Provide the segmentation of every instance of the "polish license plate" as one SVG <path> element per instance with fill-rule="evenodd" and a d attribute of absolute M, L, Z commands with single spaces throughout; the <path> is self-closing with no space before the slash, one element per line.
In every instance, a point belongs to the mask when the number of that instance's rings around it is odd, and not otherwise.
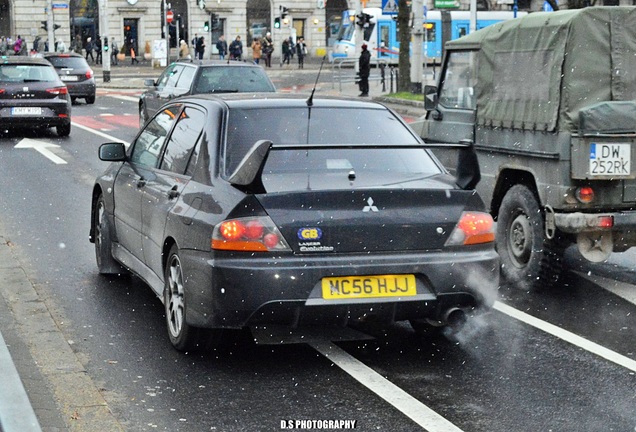
<path fill-rule="evenodd" d="M 590 176 L 599 176 L 626 177 L 631 175 L 631 143 L 590 143 L 590 149 L 589 170 Z"/>
<path fill-rule="evenodd" d="M 41 115 L 42 113 L 42 108 L 40 107 L 13 107 L 11 110 L 11 114 L 14 115 Z"/>
<path fill-rule="evenodd" d="M 63 81 L 78 81 L 78 77 L 74 75 L 61 75 L 60 78 Z"/>
<path fill-rule="evenodd" d="M 415 276 L 411 274 L 404 275 L 382 275 L 360 276 L 322 278 L 322 295 L 324 299 L 347 299 L 370 298 L 391 297 L 416 296 L 416 285 Z"/>

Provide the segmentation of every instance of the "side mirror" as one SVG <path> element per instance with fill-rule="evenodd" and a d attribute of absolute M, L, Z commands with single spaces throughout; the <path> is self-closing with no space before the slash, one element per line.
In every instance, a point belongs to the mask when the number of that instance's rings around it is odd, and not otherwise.
<path fill-rule="evenodd" d="M 154 79 L 145 79 L 144 82 L 144 86 L 149 87 L 154 87 L 156 84 Z"/>
<path fill-rule="evenodd" d="M 105 143 L 100 146 L 98 153 L 100 160 L 105 161 L 113 162 L 124 161 L 126 160 L 126 149 L 123 143 Z"/>
<path fill-rule="evenodd" d="M 473 141 L 468 139 L 465 139 L 460 141 L 456 171 L 456 183 L 461 189 L 466 190 L 474 189 L 481 179 L 479 164 Z"/>
<path fill-rule="evenodd" d="M 424 103 L 426 111 L 432 111 L 437 109 L 438 100 L 437 97 L 437 87 L 432 85 L 425 85 L 424 90 Z"/>

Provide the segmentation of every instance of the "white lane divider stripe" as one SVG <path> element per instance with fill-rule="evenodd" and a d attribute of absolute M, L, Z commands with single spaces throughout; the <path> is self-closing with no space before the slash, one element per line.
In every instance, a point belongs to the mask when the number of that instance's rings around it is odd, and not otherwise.
<path fill-rule="evenodd" d="M 427 431 L 432 432 L 463 432 L 459 428 L 406 392 L 380 375 L 375 371 L 329 341 L 320 341 L 316 340 L 309 343 L 312 347 L 374 393 L 389 403 Z"/>
<path fill-rule="evenodd" d="M 110 142 L 122 142 L 127 148 L 130 144 L 129 143 L 117 138 L 100 131 L 94 129 L 80 124 L 75 122 L 72 122 L 73 127 L 76 127 L 92 133 L 96 135 L 100 136 L 106 139 Z"/>
<path fill-rule="evenodd" d="M 534 327 L 563 340 L 626 368 L 636 373 L 636 361 L 615 352 L 566 330 L 552 324 L 548 323 L 500 302 L 496 302 L 493 308 L 511 317 Z"/>

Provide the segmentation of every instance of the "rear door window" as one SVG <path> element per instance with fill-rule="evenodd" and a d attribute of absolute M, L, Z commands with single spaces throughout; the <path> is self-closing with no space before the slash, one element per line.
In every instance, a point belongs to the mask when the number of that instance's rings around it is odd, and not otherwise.
<path fill-rule="evenodd" d="M 166 146 L 166 148 L 161 165 L 161 169 L 173 172 L 179 174 L 185 174 L 189 162 L 194 149 L 200 138 L 205 122 L 205 113 L 193 107 L 185 107 L 178 120 Z"/>
<path fill-rule="evenodd" d="M 134 143 L 130 158 L 131 163 L 141 165 L 145 167 L 152 168 L 156 167 L 164 144 L 167 136 L 174 122 L 181 105 L 175 105 L 166 108 L 155 116 L 145 127 Z"/>

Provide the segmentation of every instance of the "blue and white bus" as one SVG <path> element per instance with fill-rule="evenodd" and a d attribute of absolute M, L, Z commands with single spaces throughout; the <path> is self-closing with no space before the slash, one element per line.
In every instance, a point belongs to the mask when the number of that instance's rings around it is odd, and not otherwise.
<path fill-rule="evenodd" d="M 445 41 L 456 39 L 469 33 L 470 21 L 470 11 L 460 11 L 434 10 L 427 13 L 424 23 L 425 36 L 422 51 L 427 63 L 440 63 Z M 400 45 L 398 38 L 396 15 L 384 15 L 381 8 L 365 8 L 362 12 L 371 16 L 369 26 L 363 29 L 363 38 L 373 58 L 385 59 L 390 63 L 397 63 Z M 332 47 L 333 58 L 355 58 L 356 33 L 355 10 L 347 10 L 343 12 L 339 35 Z M 476 17 L 476 28 L 479 29 L 498 22 L 514 18 L 514 13 L 510 11 L 478 11 Z M 525 15 L 528 12 L 517 12 L 518 17 Z"/>

